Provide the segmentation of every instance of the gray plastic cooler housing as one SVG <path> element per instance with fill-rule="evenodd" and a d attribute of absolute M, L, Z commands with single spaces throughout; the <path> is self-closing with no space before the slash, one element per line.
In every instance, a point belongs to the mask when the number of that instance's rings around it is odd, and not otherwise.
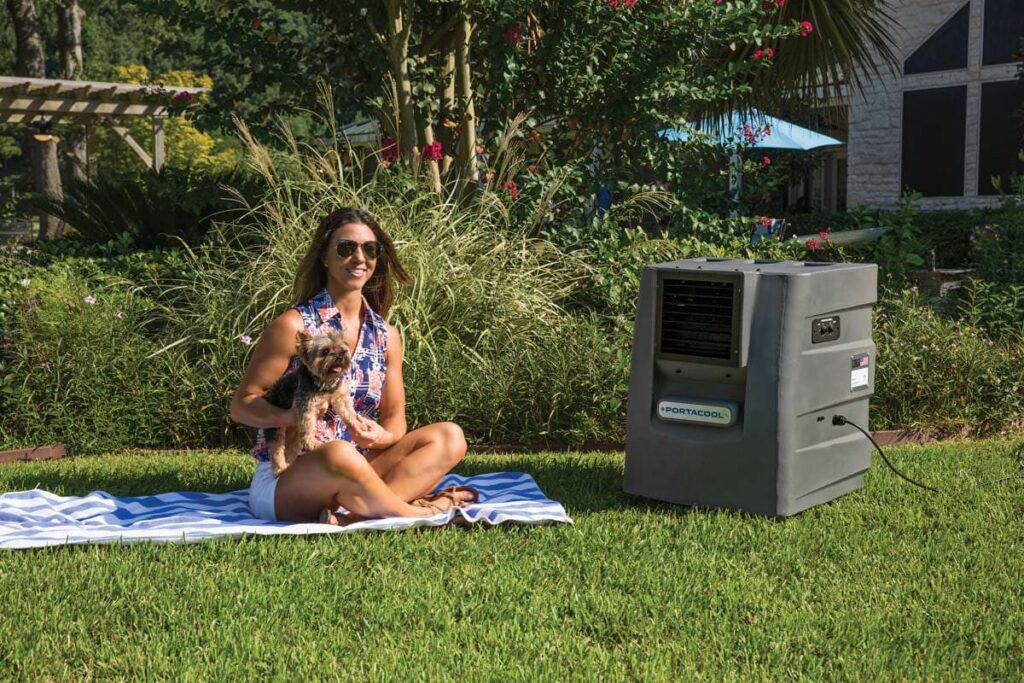
<path fill-rule="evenodd" d="M 859 488 L 871 463 L 870 443 L 854 428 L 833 426 L 832 416 L 838 413 L 867 428 L 870 396 L 873 392 L 876 349 L 871 337 L 871 311 L 878 295 L 876 265 L 697 258 L 646 267 L 638 301 L 629 388 L 624 489 L 628 493 L 678 504 L 737 509 L 763 515 L 788 516 Z"/>

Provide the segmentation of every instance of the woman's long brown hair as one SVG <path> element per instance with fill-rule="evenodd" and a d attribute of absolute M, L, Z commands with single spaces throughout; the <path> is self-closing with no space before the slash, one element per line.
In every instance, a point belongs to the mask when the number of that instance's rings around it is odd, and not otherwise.
<path fill-rule="evenodd" d="M 383 247 L 369 281 L 363 288 L 363 292 L 371 308 L 382 317 L 386 317 L 394 299 L 396 278 L 401 284 L 408 285 L 413 281 L 399 262 L 392 241 L 371 215 L 357 208 L 343 207 L 322 218 L 313 236 L 309 249 L 300 263 L 292 289 L 293 304 L 298 304 L 311 298 L 327 285 L 326 269 L 323 262 L 330 237 L 335 229 L 350 223 L 364 224 L 372 230 L 376 239 Z"/>

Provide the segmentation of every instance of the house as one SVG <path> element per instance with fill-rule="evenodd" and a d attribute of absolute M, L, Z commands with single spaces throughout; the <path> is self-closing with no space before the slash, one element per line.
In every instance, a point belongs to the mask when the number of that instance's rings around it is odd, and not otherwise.
<path fill-rule="evenodd" d="M 1010 174 L 1024 172 L 1019 155 L 1022 145 L 1024 90 L 1019 81 L 1021 41 L 1024 36 L 1024 0 L 896 0 L 888 4 L 898 26 L 895 51 L 900 60 L 895 74 L 866 75 L 864 92 L 850 91 L 847 161 L 847 202 L 850 206 L 893 207 L 906 188 L 922 193 L 922 209 L 989 207 L 998 204 L 998 193 L 991 179 L 999 176 L 1005 186 Z"/>

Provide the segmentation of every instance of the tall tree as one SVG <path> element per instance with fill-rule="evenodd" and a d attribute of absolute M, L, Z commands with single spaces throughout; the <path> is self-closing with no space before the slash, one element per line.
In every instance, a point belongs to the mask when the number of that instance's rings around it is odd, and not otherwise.
<path fill-rule="evenodd" d="M 6 0 L 16 34 L 16 56 L 15 75 L 33 78 L 46 78 L 45 57 L 39 18 L 33 0 Z M 57 139 L 52 137 L 46 141 L 38 141 L 29 136 L 27 143 L 29 147 L 35 190 L 47 199 L 58 200 L 63 196 L 57 153 Z M 40 239 L 55 239 L 60 237 L 64 224 L 55 217 L 40 212 Z"/>

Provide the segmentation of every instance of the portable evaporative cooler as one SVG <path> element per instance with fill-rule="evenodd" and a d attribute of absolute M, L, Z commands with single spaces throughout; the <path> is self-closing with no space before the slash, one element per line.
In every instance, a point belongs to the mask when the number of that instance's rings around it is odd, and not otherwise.
<path fill-rule="evenodd" d="M 650 266 L 645 269 L 638 303 L 629 389 L 624 490 L 628 493 L 679 504 L 739 509 L 758 514 L 788 516 L 859 488 L 870 465 L 870 445 L 861 434 L 833 426 L 832 415 L 839 413 L 860 424 L 868 424 L 868 402 L 874 386 L 875 347 L 871 338 L 871 308 L 876 300 L 877 269 L 875 265 L 698 258 Z"/>

